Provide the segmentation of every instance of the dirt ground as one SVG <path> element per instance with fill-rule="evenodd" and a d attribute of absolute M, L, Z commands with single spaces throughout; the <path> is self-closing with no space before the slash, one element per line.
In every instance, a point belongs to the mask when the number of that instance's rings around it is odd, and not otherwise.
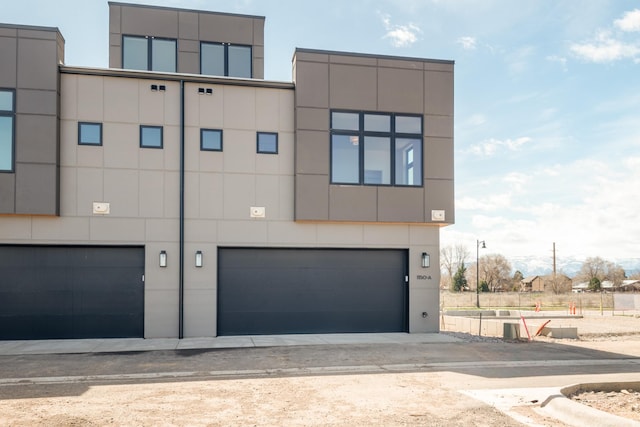
<path fill-rule="evenodd" d="M 492 407 L 464 396 L 458 391 L 472 383 L 471 377 L 460 374 L 454 377 L 444 372 L 421 372 L 373 374 L 355 372 L 338 375 L 288 376 L 203 380 L 99 384 L 66 382 L 6 388 L 0 396 L 0 425 L 5 426 L 240 426 L 474 426 L 517 426 L 522 424 Z M 633 316 L 588 316 L 583 319 L 571 319 L 571 326 L 577 326 L 580 337 L 572 345 L 600 345 L 601 341 L 640 340 L 640 318 Z M 575 397 L 582 403 L 638 421 L 640 398 L 637 390 L 623 392 L 582 394 Z M 554 427 L 565 426 L 560 422 L 540 415 L 524 408 L 525 415 L 536 418 L 538 425 Z M 539 337 L 540 340 L 554 341 L 553 338 Z M 467 336 L 468 341 L 482 338 Z"/>

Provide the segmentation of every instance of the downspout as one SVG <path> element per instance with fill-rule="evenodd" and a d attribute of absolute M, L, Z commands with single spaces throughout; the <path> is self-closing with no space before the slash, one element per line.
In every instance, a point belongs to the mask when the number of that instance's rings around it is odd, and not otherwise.
<path fill-rule="evenodd" d="M 179 333 L 178 339 L 184 338 L 184 204 L 185 158 L 185 111 L 184 80 L 180 80 L 180 158 L 180 185 L 179 208 Z"/>

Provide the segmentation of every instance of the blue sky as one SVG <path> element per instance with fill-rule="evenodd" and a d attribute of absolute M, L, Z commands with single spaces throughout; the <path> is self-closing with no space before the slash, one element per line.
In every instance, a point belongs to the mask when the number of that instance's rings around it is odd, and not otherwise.
<path fill-rule="evenodd" d="M 640 261 L 640 17 L 640 2 L 593 0 L 327 0 L 323 1 L 279 0 L 131 0 L 138 3 L 266 16 L 265 37 L 265 77 L 270 80 L 291 81 L 291 58 L 295 47 L 455 60 L 456 225 L 442 229 L 442 245 L 463 243 L 475 254 L 475 239 L 486 240 L 490 252 L 504 254 L 507 258 L 529 256 L 550 259 L 552 242 L 556 242 L 559 258 L 598 256 L 611 260 L 630 257 Z M 66 64 L 71 65 L 106 67 L 108 58 L 108 8 L 106 0 L 24 0 L 3 4 L 1 22 L 59 27 L 66 40 Z"/>

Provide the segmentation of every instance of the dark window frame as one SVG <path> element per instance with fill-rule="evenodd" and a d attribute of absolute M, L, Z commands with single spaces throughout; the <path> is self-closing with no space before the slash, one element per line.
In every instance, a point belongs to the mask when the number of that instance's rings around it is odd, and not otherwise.
<path fill-rule="evenodd" d="M 147 69 L 142 71 L 153 71 L 153 61 L 152 46 L 153 40 L 161 40 L 170 41 L 174 42 L 174 54 L 175 60 L 174 69 L 173 73 L 178 72 L 178 40 L 173 38 L 140 35 L 130 34 L 123 34 L 121 41 L 121 62 L 122 68 L 124 68 L 125 50 L 125 38 L 147 39 L 146 55 L 147 53 Z M 172 71 L 156 71 L 159 72 L 170 72 Z"/>
<path fill-rule="evenodd" d="M 201 128 L 200 131 L 200 151 L 222 152 L 223 150 L 223 130 L 221 129 Z M 204 134 L 207 132 L 214 132 L 219 133 L 220 137 L 220 149 L 205 148 L 203 142 L 204 144 Z"/>
<path fill-rule="evenodd" d="M 385 187 L 402 187 L 419 188 L 424 187 L 424 116 L 420 114 L 410 113 L 399 113 L 375 111 L 332 109 L 329 115 L 330 159 L 330 185 L 351 185 Z M 367 136 L 372 137 L 388 137 L 390 141 L 390 177 L 389 184 L 365 183 L 365 139 Z M 333 135 L 354 137 L 358 138 L 359 163 L 358 176 L 358 182 L 342 182 L 333 180 Z M 417 160 L 420 162 L 420 175 L 418 184 L 404 184 L 396 182 L 396 139 L 416 139 L 420 141 L 420 159 L 415 158 L 411 164 L 414 168 Z M 343 113 L 358 114 L 359 130 L 334 129 L 333 124 L 333 113 Z M 390 117 L 390 132 L 370 131 L 365 130 L 365 115 L 385 115 Z M 415 133 L 396 132 L 396 117 L 414 117 L 420 119 L 421 134 Z"/>
<path fill-rule="evenodd" d="M 78 122 L 78 145 L 91 146 L 103 146 L 103 124 L 98 122 Z M 82 142 L 82 125 L 95 125 L 99 126 L 99 143 L 87 142 Z"/>
<path fill-rule="evenodd" d="M 256 134 L 256 152 L 259 154 L 276 154 L 277 156 L 279 149 L 279 139 L 278 134 L 279 133 L 275 132 L 258 131 Z M 269 151 L 261 150 L 260 143 L 260 137 L 263 135 L 275 136 L 275 151 Z"/>
<path fill-rule="evenodd" d="M 200 41 L 200 50 L 199 54 L 200 64 L 200 74 L 204 76 L 203 69 L 203 52 L 202 45 L 210 45 L 223 46 L 224 50 L 223 59 L 224 63 L 223 65 L 224 73 L 223 77 L 229 77 L 246 78 L 246 77 L 229 76 L 229 47 L 244 47 L 249 48 L 249 61 L 250 59 L 249 68 L 249 72 L 250 76 L 248 78 L 253 78 L 253 46 L 251 45 L 228 43 L 222 42 Z"/>
<path fill-rule="evenodd" d="M 139 148 L 160 149 L 164 149 L 164 137 L 163 126 L 151 125 L 140 125 L 139 134 Z M 144 141 L 143 140 L 143 129 L 160 129 L 160 146 L 152 145 L 143 145 Z"/>
<path fill-rule="evenodd" d="M 16 97 L 17 93 L 15 88 L 4 88 L 0 87 L 0 92 L 10 92 L 12 95 L 12 105 L 11 110 L 0 110 L 0 117 L 7 117 L 11 118 L 11 148 L 10 152 L 11 160 L 10 169 L 0 169 L 0 173 L 15 173 L 15 162 L 16 146 L 15 142 L 16 132 L 16 106 L 17 102 Z"/>

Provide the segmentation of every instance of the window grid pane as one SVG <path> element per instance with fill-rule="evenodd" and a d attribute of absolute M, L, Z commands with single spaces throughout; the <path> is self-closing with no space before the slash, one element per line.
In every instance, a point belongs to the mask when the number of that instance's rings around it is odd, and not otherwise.
<path fill-rule="evenodd" d="M 371 184 L 387 185 L 391 184 L 391 158 L 390 139 L 386 137 L 365 137 L 364 154 L 364 184 Z"/>
<path fill-rule="evenodd" d="M 5 171 L 11 171 L 13 168 L 13 116 L 0 116 L 0 170 Z"/>
<path fill-rule="evenodd" d="M 335 183 L 354 184 L 359 184 L 360 180 L 359 174 L 360 166 L 359 143 L 359 137 L 356 135 L 333 135 L 331 147 L 331 182 Z"/>
<path fill-rule="evenodd" d="M 167 39 L 151 39 L 152 53 L 152 65 L 151 67 L 152 71 L 169 72 L 176 72 L 176 41 Z"/>
<path fill-rule="evenodd" d="M 217 76 L 225 76 L 225 60 L 224 47 L 222 44 L 206 43 L 201 43 L 201 74 Z"/>
<path fill-rule="evenodd" d="M 144 37 L 123 36 L 123 45 L 122 49 L 123 55 L 123 62 L 122 66 L 124 69 L 143 70 L 148 70 L 149 66 L 148 61 L 148 40 Z"/>
<path fill-rule="evenodd" d="M 13 112 L 14 107 L 12 106 L 14 105 L 13 98 L 13 91 L 1 90 L 0 91 L 0 111 L 9 112 Z"/>
<path fill-rule="evenodd" d="M 205 129 L 201 129 L 201 150 L 206 151 L 222 151 L 222 130 Z"/>
<path fill-rule="evenodd" d="M 332 112 L 332 119 L 331 128 L 337 130 L 344 130 L 359 131 L 359 113 L 354 113 Z"/>
<path fill-rule="evenodd" d="M 422 121 L 421 117 L 415 116 L 401 116 L 397 115 L 395 119 L 395 133 L 413 134 L 417 134 L 422 135 Z"/>
<path fill-rule="evenodd" d="M 227 46 L 228 52 L 228 76 L 235 77 L 248 78 L 252 78 L 251 62 L 252 64 L 251 51 L 251 47 L 243 46 L 236 46 L 231 45 Z"/>
<path fill-rule="evenodd" d="M 382 132 L 389 133 L 391 130 L 391 119 L 390 115 L 372 114 L 364 114 L 364 130 L 367 132 Z"/>
<path fill-rule="evenodd" d="M 417 186 L 422 186 L 422 149 L 420 139 L 413 139 L 397 138 L 396 141 L 395 159 L 396 165 L 395 169 L 396 173 L 395 180 L 396 185 Z"/>

